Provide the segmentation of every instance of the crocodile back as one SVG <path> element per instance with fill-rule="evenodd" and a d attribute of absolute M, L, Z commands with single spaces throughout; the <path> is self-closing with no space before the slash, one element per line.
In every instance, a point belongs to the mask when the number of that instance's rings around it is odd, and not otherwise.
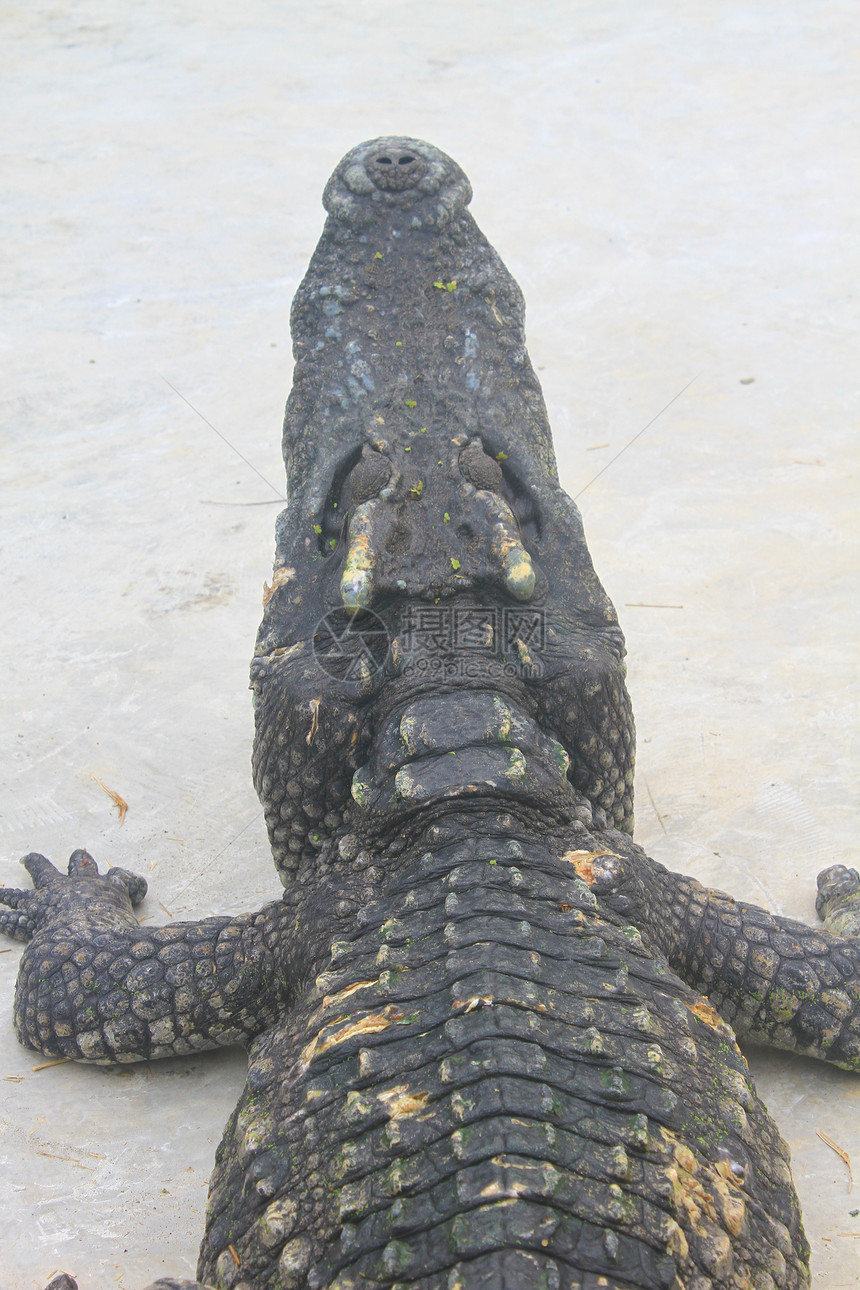
<path fill-rule="evenodd" d="M 616 913 L 602 908 L 578 872 L 597 838 L 566 854 L 501 838 L 474 837 L 414 859 L 382 907 L 367 906 L 350 938 L 333 944 L 330 963 L 284 1026 L 262 1038 L 252 1051 L 248 1085 L 219 1152 L 199 1276 L 220 1286 L 364 1287 L 561 1287 L 804 1286 L 806 1245 L 789 1179 L 786 1148 L 756 1094 L 731 1030 Z"/>

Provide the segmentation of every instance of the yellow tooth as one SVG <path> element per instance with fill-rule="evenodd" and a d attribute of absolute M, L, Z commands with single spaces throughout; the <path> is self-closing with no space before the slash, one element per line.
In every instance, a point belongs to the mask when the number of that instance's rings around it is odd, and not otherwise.
<path fill-rule="evenodd" d="M 535 586 L 535 571 L 529 554 L 520 540 L 517 531 L 517 523 L 512 512 L 504 500 L 487 491 L 481 490 L 476 495 L 496 516 L 491 543 L 494 554 L 501 564 L 504 584 L 509 592 L 521 602 L 531 599 Z"/>
<path fill-rule="evenodd" d="M 505 586 L 515 598 L 521 601 L 526 601 L 530 599 L 534 591 L 535 583 L 535 572 L 529 555 L 521 543 L 517 542 L 505 556 L 503 564 Z"/>
<path fill-rule="evenodd" d="M 502 566 L 504 585 L 517 600 L 528 601 L 533 593 L 535 585 L 535 573 L 530 556 L 509 524 L 502 522 L 495 526 L 493 545 Z"/>
<path fill-rule="evenodd" d="M 341 595 L 345 610 L 349 613 L 354 613 L 369 606 L 373 593 L 373 572 L 375 559 L 371 543 L 374 502 L 370 501 L 358 506 L 350 521 L 349 530 L 350 543 L 341 580 Z"/>

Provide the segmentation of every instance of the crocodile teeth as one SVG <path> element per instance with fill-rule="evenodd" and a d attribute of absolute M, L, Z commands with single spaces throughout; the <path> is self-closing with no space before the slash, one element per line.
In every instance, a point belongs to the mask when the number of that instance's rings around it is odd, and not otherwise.
<path fill-rule="evenodd" d="M 503 583 L 515 600 L 526 601 L 530 599 L 534 591 L 536 577 L 531 557 L 519 537 L 517 522 L 510 508 L 504 500 L 483 489 L 478 495 L 487 507 L 494 512 L 496 521 L 493 527 L 491 542 L 492 549 L 501 566 Z"/>
<path fill-rule="evenodd" d="M 521 601 L 526 601 L 530 599 L 534 591 L 535 583 L 535 573 L 530 556 L 521 543 L 517 541 L 504 558 L 503 568 L 504 574 L 504 583 L 509 592 L 517 599 Z"/>
<path fill-rule="evenodd" d="M 373 595 L 373 575 L 375 560 L 371 542 L 374 501 L 369 501 L 358 506 L 350 521 L 349 528 L 349 546 L 340 586 L 342 601 L 345 609 L 350 615 L 368 607 Z"/>

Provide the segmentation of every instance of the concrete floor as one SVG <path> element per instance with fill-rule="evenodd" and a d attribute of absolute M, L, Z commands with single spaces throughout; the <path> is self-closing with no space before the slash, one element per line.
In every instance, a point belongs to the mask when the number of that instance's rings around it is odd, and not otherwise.
<path fill-rule="evenodd" d="M 6 7 L 0 49 L 5 97 L 6 310 L 2 529 L 4 577 L 1 882 L 19 885 L 18 855 L 35 848 L 61 860 L 76 845 L 147 874 L 152 890 L 142 912 L 158 921 L 255 907 L 278 892 L 248 771 L 252 723 L 246 672 L 272 549 L 276 496 L 204 423 L 204 416 L 278 489 L 280 412 L 290 383 L 289 302 L 321 228 L 320 190 L 340 154 L 361 139 L 392 131 L 428 138 L 456 157 L 473 179 L 475 215 L 525 289 L 532 357 L 542 374 L 564 482 L 574 495 L 693 377 L 695 383 L 579 499 L 596 564 L 627 630 L 640 739 L 638 837 L 662 861 L 775 910 L 814 922 L 814 874 L 827 863 L 856 863 L 856 801 L 848 754 L 857 719 L 851 646 L 856 636 L 856 304 L 849 294 L 857 242 L 848 214 L 856 191 L 856 70 L 848 55 L 857 9 L 838 0 L 473 3 L 409 6 L 387 0 L 316 3 L 60 0 L 50 6 Z M 141 1286 L 163 1271 L 188 1276 L 195 1265 L 213 1149 L 244 1078 L 241 1052 L 111 1072 L 68 1065 L 34 1072 L 39 1059 L 16 1046 L 9 1021 L 18 947 L 0 954 L 2 1290 L 31 1290 L 63 1266 L 88 1289 Z M 806 1060 L 756 1051 L 749 1055 L 760 1089 L 791 1145 L 820 1290 L 860 1286 L 860 1193 L 849 1194 L 847 1166 L 815 1133 L 824 1130 L 860 1163 L 860 1078 Z M 124 827 L 94 774 L 130 803 Z"/>

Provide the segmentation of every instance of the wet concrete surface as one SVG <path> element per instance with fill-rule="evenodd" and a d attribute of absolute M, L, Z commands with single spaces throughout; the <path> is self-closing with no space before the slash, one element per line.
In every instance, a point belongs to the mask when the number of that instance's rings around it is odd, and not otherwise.
<path fill-rule="evenodd" d="M 838 3 L 553 4 L 397 5 L 182 3 L 70 3 L 6 11 L 2 55 L 6 93 L 3 509 L 4 595 L 1 883 L 19 885 L 18 856 L 36 848 L 60 861 L 76 846 L 146 874 L 151 893 L 140 912 L 154 922 L 256 907 L 278 893 L 249 769 L 252 718 L 246 679 L 281 488 L 280 419 L 290 381 L 289 302 L 322 227 L 321 190 L 333 165 L 354 142 L 390 131 L 427 138 L 456 157 L 474 182 L 473 213 L 526 292 L 530 352 L 544 385 L 564 485 L 579 498 L 595 563 L 623 619 L 639 733 L 637 838 L 661 861 L 772 910 L 814 922 L 814 874 L 830 862 L 857 863 L 852 738 L 856 729 L 856 302 L 850 295 L 857 245 L 848 214 L 856 194 L 856 75 L 846 52 L 854 8 Z M 2 1288 L 42 1287 L 59 1266 L 77 1274 L 82 1289 L 141 1286 L 159 1274 L 193 1274 L 214 1147 L 243 1082 L 243 1054 L 234 1051 L 115 1071 L 39 1064 L 11 1035 L 11 1000 L 19 948 L 0 954 Z M 844 1161 L 816 1135 L 821 1129 L 860 1163 L 860 1078 L 811 1061 L 755 1050 L 748 1055 L 760 1090 L 791 1146 L 819 1290 L 860 1286 L 860 1221 Z M 94 776 L 129 802 L 124 825 Z M 612 465 L 611 461 L 691 379 L 693 383 Z"/>

